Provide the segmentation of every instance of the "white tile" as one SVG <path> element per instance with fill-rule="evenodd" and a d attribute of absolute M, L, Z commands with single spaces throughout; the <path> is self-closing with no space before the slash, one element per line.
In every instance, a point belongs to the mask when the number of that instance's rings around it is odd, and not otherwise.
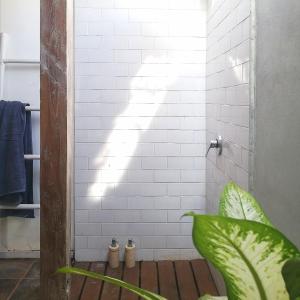
<path fill-rule="evenodd" d="M 192 196 L 198 196 L 205 195 L 205 184 L 203 183 L 169 183 L 168 186 L 168 195 L 171 196 L 183 195 Z"/>
<path fill-rule="evenodd" d="M 97 223 L 77 223 L 79 224 L 75 224 L 75 235 L 80 236 L 98 235 L 101 235 L 101 224 Z"/>
<path fill-rule="evenodd" d="M 180 249 L 155 249 L 154 252 L 154 259 L 157 260 L 178 260 L 181 258 Z"/>
<path fill-rule="evenodd" d="M 105 261 L 107 258 L 107 250 L 100 251 L 99 249 L 77 249 L 79 250 L 75 251 L 75 259 L 78 261 Z"/>
<path fill-rule="evenodd" d="M 127 197 L 110 197 L 106 196 L 102 198 L 101 199 L 101 207 L 104 209 L 127 209 L 129 204 L 127 203 L 129 202 Z"/>
<path fill-rule="evenodd" d="M 206 59 L 217 57 L 210 72 L 220 72 L 225 59 L 219 55 L 230 47 L 230 40 L 237 42 L 237 33 L 222 38 L 223 30 L 218 30 L 217 36 L 220 41 L 214 54 L 206 53 L 206 0 L 173 1 L 165 0 L 76 0 L 76 34 L 75 53 L 76 71 L 75 128 L 76 180 L 75 199 L 76 259 L 84 261 L 107 259 L 107 247 L 112 237 L 116 237 L 123 245 L 130 236 L 137 242 L 137 258 L 142 260 L 165 259 L 182 259 L 196 256 L 188 237 L 191 233 L 190 228 L 180 226 L 192 220 L 176 220 L 187 207 L 202 211 L 194 198 L 204 199 L 205 189 L 204 185 L 206 124 Z M 239 88 L 232 99 L 233 105 L 243 105 L 247 98 L 246 89 Z M 246 63 L 247 49 L 241 46 L 238 51 L 242 63 Z M 238 24 L 232 25 L 234 18 L 228 18 L 226 28 L 232 29 Z M 243 20 L 241 41 L 245 38 L 246 24 Z M 223 12 L 213 23 L 227 19 Z M 240 74 L 245 83 L 246 65 Z M 218 76 L 219 86 L 224 83 L 224 76 Z M 240 19 L 245 13 L 245 9 L 240 5 Z M 221 102 L 224 97 L 219 93 L 215 101 Z M 170 244 L 167 250 L 167 237 Z M 213 80 L 210 87 L 215 88 Z M 242 122 L 236 118 L 237 125 Z M 227 5 L 226 12 L 231 7 Z"/>
<path fill-rule="evenodd" d="M 181 182 L 198 182 L 205 183 L 205 170 L 181 170 L 180 174 L 181 180 Z"/>
<path fill-rule="evenodd" d="M 158 224 L 154 224 L 155 231 L 154 229 L 155 234 L 159 236 L 162 235 L 179 235 L 180 233 L 180 224 L 178 223 L 156 223 Z"/>
<path fill-rule="evenodd" d="M 163 197 L 155 198 L 155 208 L 158 209 L 176 209 L 180 208 L 180 199 L 181 198 L 172 196 L 173 197 Z"/>
<path fill-rule="evenodd" d="M 166 246 L 166 238 L 161 236 L 143 236 L 141 240 L 141 247 L 145 249 L 163 248 L 167 247 Z"/>
<path fill-rule="evenodd" d="M 175 170 L 156 170 L 154 174 L 154 180 L 157 182 L 180 182 L 180 172 Z"/>
<path fill-rule="evenodd" d="M 180 156 L 180 144 L 170 143 L 158 143 L 156 144 L 155 145 L 155 155 L 160 156 Z"/>
<path fill-rule="evenodd" d="M 84 236 L 75 236 L 75 245 L 76 249 L 84 249 L 88 248 L 88 237 Z"/>
<path fill-rule="evenodd" d="M 76 210 L 75 213 L 75 222 L 78 223 L 87 223 L 89 221 L 88 218 L 88 212 L 90 211 L 86 210 Z"/>
<path fill-rule="evenodd" d="M 195 159 L 192 157 L 168 157 L 168 169 L 192 169 L 196 168 L 195 163 Z"/>
<path fill-rule="evenodd" d="M 165 169 L 167 166 L 167 158 L 165 157 L 143 157 L 142 160 L 142 168 L 145 169 L 151 169 L 149 170 L 158 169 Z"/>
<path fill-rule="evenodd" d="M 204 196 L 182 196 L 181 199 L 181 209 L 192 209 L 205 210 L 206 201 Z"/>
<path fill-rule="evenodd" d="M 167 248 L 180 249 L 185 248 L 189 248 L 189 249 L 193 248 L 193 244 L 192 237 L 191 235 L 189 236 L 168 236 L 167 239 Z"/>
<path fill-rule="evenodd" d="M 131 35 L 129 36 L 136 35 L 140 35 L 141 33 L 141 28 L 142 28 L 140 23 L 133 23 L 123 22 L 119 22 L 115 24 L 115 26 L 114 31 L 116 35 Z"/>
<path fill-rule="evenodd" d="M 141 222 L 147 222 L 152 223 L 156 222 L 160 223 L 163 222 L 167 222 L 167 211 L 165 210 L 161 210 L 155 209 L 157 210 L 144 210 L 139 212 L 140 214 L 140 218 Z"/>
<path fill-rule="evenodd" d="M 137 260 L 140 261 L 153 261 L 154 259 L 154 253 L 153 249 L 137 249 Z"/>
<path fill-rule="evenodd" d="M 128 202 L 128 208 L 131 209 L 154 209 L 154 197 L 129 197 Z"/>
<path fill-rule="evenodd" d="M 75 160 L 75 169 L 77 170 L 81 170 L 79 169 L 83 170 L 88 168 L 88 158 L 86 157 L 76 157 Z"/>

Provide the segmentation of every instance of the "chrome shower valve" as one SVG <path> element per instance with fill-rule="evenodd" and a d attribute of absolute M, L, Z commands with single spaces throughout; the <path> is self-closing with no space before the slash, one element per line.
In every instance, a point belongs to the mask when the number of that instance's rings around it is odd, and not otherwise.
<path fill-rule="evenodd" d="M 214 148 L 218 149 L 218 155 L 221 155 L 222 153 L 223 143 L 222 138 L 223 137 L 219 136 L 214 140 L 211 140 L 210 143 L 209 147 L 206 153 L 206 157 L 207 157 L 210 150 L 210 149 Z"/>

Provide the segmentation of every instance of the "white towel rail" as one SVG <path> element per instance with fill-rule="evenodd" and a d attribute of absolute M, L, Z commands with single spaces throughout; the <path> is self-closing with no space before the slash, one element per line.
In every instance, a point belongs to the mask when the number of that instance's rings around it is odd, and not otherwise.
<path fill-rule="evenodd" d="M 39 60 L 29 59 L 4 59 L 3 62 L 5 64 L 24 64 L 39 65 L 40 63 L 40 61 Z"/>
<path fill-rule="evenodd" d="M 0 210 L 11 210 L 9 209 L 15 210 L 32 209 L 40 209 L 40 204 L 20 204 L 16 206 L 12 206 L 0 205 Z"/>
<path fill-rule="evenodd" d="M 0 101 L 3 97 L 4 84 L 5 70 L 5 66 L 11 64 L 20 64 L 35 65 L 39 66 L 40 65 L 40 61 L 36 59 L 6 59 L 5 57 L 6 43 L 7 37 L 6 39 L 6 34 L 0 32 Z M 40 204 L 20 204 L 16 206 L 12 206 L 0 205 L 0 209 L 2 210 L 6 210 L 10 209 L 14 210 L 35 209 L 40 209 Z M 24 159 L 27 160 L 40 160 L 40 155 L 30 154 L 26 154 L 28 155 L 24 155 Z M 27 111 L 41 111 L 39 110 L 41 109 L 28 106 L 26 106 L 25 109 Z"/>
<path fill-rule="evenodd" d="M 29 106 L 25 106 L 25 110 L 28 111 L 40 111 L 40 108 L 31 107 Z"/>
<path fill-rule="evenodd" d="M 25 160 L 40 160 L 40 155 L 32 154 L 25 154 L 24 157 Z"/>

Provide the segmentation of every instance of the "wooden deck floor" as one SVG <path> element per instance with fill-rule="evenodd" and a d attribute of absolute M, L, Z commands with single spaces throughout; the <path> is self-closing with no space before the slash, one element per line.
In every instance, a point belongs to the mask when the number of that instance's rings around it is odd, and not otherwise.
<path fill-rule="evenodd" d="M 200 296 L 205 294 L 218 295 L 217 290 L 207 264 L 205 260 L 194 260 L 192 261 L 173 261 L 143 262 L 137 263 L 136 267 L 131 269 L 124 268 L 122 264 L 118 269 L 110 269 L 107 264 L 103 262 L 83 263 L 76 263 L 76 266 L 93 271 L 104 273 L 113 277 L 119 278 L 151 291 L 158 293 L 169 300 L 196 300 Z M 73 276 L 71 286 L 71 300 L 138 300 L 138 296 L 110 284 L 78 276 Z"/>
<path fill-rule="evenodd" d="M 206 261 L 202 260 L 195 260 L 191 261 L 174 261 L 142 262 L 138 263 L 134 269 L 127 269 L 122 266 L 118 269 L 111 270 L 105 262 L 80 263 L 76 263 L 76 266 L 102 273 L 119 278 L 154 292 L 157 292 L 169 300 L 196 300 L 201 295 L 207 294 L 217 295 L 217 291 L 209 270 Z M 0 259 L 0 300 L 41 300 L 39 293 L 39 281 L 40 265 L 39 260 L 27 259 Z M 78 276 L 72 276 L 71 293 L 70 300 L 138 300 L 138 297 L 128 291 L 120 289 L 112 285 Z"/>

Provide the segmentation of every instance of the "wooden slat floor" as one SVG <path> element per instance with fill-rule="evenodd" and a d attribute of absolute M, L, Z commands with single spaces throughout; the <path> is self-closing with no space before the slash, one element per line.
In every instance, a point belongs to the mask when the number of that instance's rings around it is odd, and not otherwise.
<path fill-rule="evenodd" d="M 76 263 L 75 266 L 89 270 L 99 272 L 113 277 L 122 279 L 126 281 L 146 289 L 160 294 L 169 300 L 196 300 L 200 296 L 205 294 L 218 295 L 218 293 L 207 264 L 205 260 L 177 261 L 141 262 L 136 264 L 135 268 L 129 269 L 125 268 L 122 263 L 118 269 L 112 269 L 104 262 L 80 263 Z M 138 300 L 138 296 L 110 284 L 95 280 L 78 276 L 72 276 L 71 289 L 71 300 Z"/>
<path fill-rule="evenodd" d="M 148 262 L 138 262 L 135 268 L 127 269 L 122 265 L 117 269 L 110 269 L 105 262 L 77 263 L 75 265 L 82 268 L 119 278 L 131 283 L 160 294 L 169 300 L 195 300 L 201 295 L 208 294 L 217 295 L 217 290 L 205 260 L 194 260 L 192 261 L 170 261 Z M 27 259 L 0 259 L 0 300 L 41 300 L 39 293 L 39 281 L 40 265 L 39 260 Z M 138 297 L 132 293 L 109 284 L 79 276 L 72 276 L 71 291 L 71 300 L 138 300 Z"/>

